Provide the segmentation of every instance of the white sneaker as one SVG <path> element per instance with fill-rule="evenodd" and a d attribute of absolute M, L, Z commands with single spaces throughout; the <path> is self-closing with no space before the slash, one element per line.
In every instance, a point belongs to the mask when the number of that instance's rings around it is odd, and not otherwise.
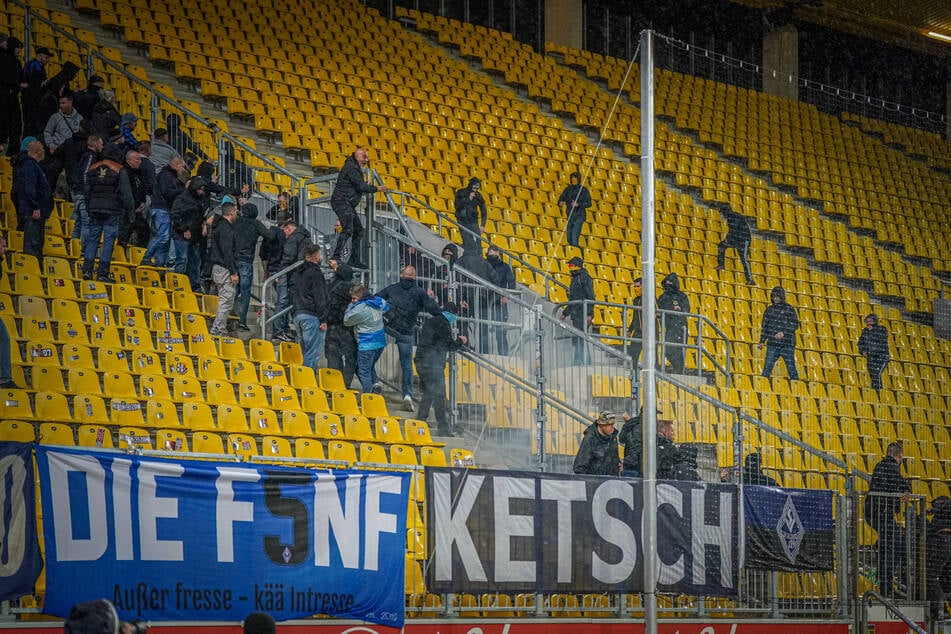
<path fill-rule="evenodd" d="M 413 401 L 411 396 L 408 395 L 403 397 L 403 402 L 404 410 L 411 412 L 413 412 L 414 408 Z"/>

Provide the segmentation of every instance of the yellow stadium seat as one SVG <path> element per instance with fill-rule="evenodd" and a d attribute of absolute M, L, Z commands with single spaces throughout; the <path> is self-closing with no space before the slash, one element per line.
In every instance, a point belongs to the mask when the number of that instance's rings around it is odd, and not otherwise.
<path fill-rule="evenodd" d="M 226 432 L 246 433 L 250 432 L 250 429 L 245 409 L 233 404 L 220 404 L 216 410 L 216 429 Z"/>
<path fill-rule="evenodd" d="M 267 458 L 292 458 L 294 455 L 289 440 L 286 438 L 266 435 L 261 437 L 261 456 Z"/>
<path fill-rule="evenodd" d="M 258 362 L 277 362 L 277 357 L 274 348 L 274 344 L 269 341 L 258 339 L 251 339 L 248 344 L 251 359 Z"/>
<path fill-rule="evenodd" d="M 225 449 L 221 438 L 217 433 L 201 431 L 193 434 L 191 439 L 192 451 L 196 453 L 215 454 L 225 454 Z"/>
<path fill-rule="evenodd" d="M 229 363 L 229 380 L 234 383 L 240 383 L 244 382 L 251 383 L 258 383 L 258 376 L 253 362 L 246 360 L 231 360 Z"/>
<path fill-rule="evenodd" d="M 412 445 L 423 446 L 427 445 L 440 447 L 446 444 L 434 442 L 431 436 L 427 422 L 413 419 L 408 419 L 404 421 L 404 435 L 407 441 Z"/>
<path fill-rule="evenodd" d="M 35 430 L 31 422 L 12 420 L 2 420 L 0 423 L 0 438 L 5 441 L 27 443 L 33 443 L 36 439 Z"/>
<path fill-rule="evenodd" d="M 85 424 L 80 426 L 77 432 L 78 446 L 99 449 L 110 449 L 114 448 L 113 438 L 110 430 L 104 426 L 91 424 Z"/>
<path fill-rule="evenodd" d="M 334 390 L 331 394 L 331 411 L 340 415 L 362 415 L 356 400 L 355 393 L 343 390 Z M 323 369 L 321 369 L 320 377 L 323 377 Z"/>
<path fill-rule="evenodd" d="M 326 457 L 323 446 L 320 441 L 310 438 L 297 438 L 294 442 L 294 456 L 299 459 L 310 459 L 322 461 L 326 459 Z"/>
<path fill-rule="evenodd" d="M 75 446 L 76 443 L 72 429 L 69 425 L 64 423 L 45 422 L 40 424 L 38 437 L 40 444 L 48 445 Z"/>
<path fill-rule="evenodd" d="M 336 460 L 346 462 L 351 466 L 358 461 L 356 451 L 354 445 L 349 442 L 338 440 L 332 440 L 327 442 L 327 457 L 331 460 Z"/>
<path fill-rule="evenodd" d="M 282 385 L 287 385 L 288 383 L 284 368 L 283 366 L 275 361 L 259 361 L 259 382 L 263 385 L 267 386 Z"/>
<path fill-rule="evenodd" d="M 317 388 L 317 381 L 316 374 L 313 369 L 307 366 L 299 365 L 290 365 L 288 368 L 289 382 L 292 386 L 299 389 L 308 388 Z"/>
<path fill-rule="evenodd" d="M 67 422 L 73 420 L 67 399 L 64 394 L 53 392 L 38 392 L 35 398 L 36 416 L 37 420 L 46 421 Z M 0 392 L 5 406 L 2 418 L 32 418 L 32 413 L 29 409 L 29 400 L 24 395 L 25 401 L 21 401 L 17 394 L 20 391 L 12 390 Z M 23 409 L 24 402 L 27 409 Z M 26 412 L 29 416 L 22 416 Z M 20 412 L 19 416 L 15 415 Z"/>
<path fill-rule="evenodd" d="M 259 455 L 256 439 L 248 434 L 238 433 L 230 433 L 227 437 L 227 445 L 228 449 L 227 453 L 240 457 L 246 460 L 251 457 Z"/>

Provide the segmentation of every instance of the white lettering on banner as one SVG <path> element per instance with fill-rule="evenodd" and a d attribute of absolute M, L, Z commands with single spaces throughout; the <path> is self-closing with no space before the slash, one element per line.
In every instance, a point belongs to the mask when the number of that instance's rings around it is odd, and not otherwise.
<path fill-rule="evenodd" d="M 455 543 L 459 551 L 459 559 L 463 563 L 467 577 L 472 581 L 487 581 L 486 574 L 466 523 L 476 501 L 484 480 L 484 476 L 467 475 L 464 479 L 453 510 L 450 473 L 434 473 L 432 477 L 434 522 L 438 528 L 434 547 L 435 567 L 435 579 L 445 581 L 452 580 L 452 547 Z"/>
<path fill-rule="evenodd" d="M 330 534 L 332 529 L 344 568 L 359 568 L 360 532 L 360 487 L 362 476 L 356 475 L 349 475 L 344 482 L 344 501 L 342 506 L 337 486 L 337 478 L 332 474 L 318 474 L 315 484 L 314 513 L 315 566 L 330 566 Z"/>
<path fill-rule="evenodd" d="M 243 502 L 234 500 L 233 482 L 257 482 L 261 478 L 257 470 L 227 467 L 217 467 L 219 475 L 216 481 L 216 518 L 217 562 L 234 562 L 234 529 L 233 524 L 238 521 L 249 522 L 254 522 L 254 502 Z"/>
<path fill-rule="evenodd" d="M 113 476 L 113 522 L 115 529 L 115 557 L 117 561 L 126 561 L 134 559 L 134 543 L 132 523 L 131 498 L 132 491 L 131 482 L 131 460 L 117 459 L 113 460 L 111 469 Z"/>
<path fill-rule="evenodd" d="M 180 478 L 184 471 L 184 465 L 168 462 L 150 462 L 142 461 L 137 470 L 138 486 L 139 525 L 141 556 L 142 561 L 184 561 L 183 542 L 178 540 L 163 540 L 158 538 L 158 519 L 178 519 L 178 497 L 158 497 L 156 477 Z"/>
<path fill-rule="evenodd" d="M 654 554 L 658 572 L 658 583 L 664 585 L 672 585 L 681 581 L 685 575 L 685 554 L 681 553 L 675 562 L 666 565 L 660 558 L 659 553 Z M 667 484 L 657 483 L 657 496 L 658 512 L 664 504 L 672 507 L 679 517 L 683 517 L 683 493 L 675 487 Z M 647 521 L 647 514 L 643 514 L 643 521 Z M 701 557 L 701 566 L 703 561 Z"/>
<path fill-rule="evenodd" d="M 557 557 L 557 583 L 570 583 L 572 575 L 572 554 L 573 532 L 571 510 L 571 502 L 583 502 L 587 500 L 587 496 L 585 483 L 580 480 L 542 480 L 540 494 L 542 500 L 554 500 L 556 505 Z"/>
<path fill-rule="evenodd" d="M 496 525 L 495 538 L 495 567 L 494 576 L 496 582 L 532 581 L 536 579 L 536 560 L 515 561 L 511 560 L 511 541 L 513 537 L 532 537 L 534 533 L 534 515 L 514 515 L 510 513 L 510 503 L 512 499 L 520 499 L 535 500 L 534 479 L 497 477 L 493 479 L 494 489 L 494 509 Z"/>
<path fill-rule="evenodd" d="M 693 584 L 703 584 L 706 578 L 705 551 L 707 544 L 719 547 L 720 565 L 720 583 L 722 587 L 729 588 L 733 586 L 730 572 L 732 568 L 731 536 L 734 530 L 731 512 L 732 508 L 732 496 L 727 492 L 720 492 L 719 509 L 719 524 L 707 524 L 705 520 L 704 506 L 705 490 L 700 488 L 691 490 L 691 500 L 692 510 L 690 515 L 692 540 Z"/>
<path fill-rule="evenodd" d="M 390 513 L 385 513 L 380 510 L 380 494 L 394 494 L 399 495 L 402 491 L 400 478 L 393 476 L 367 476 L 366 495 L 366 533 L 364 551 L 364 570 L 378 571 L 379 561 L 379 537 L 381 532 L 396 533 L 397 527 L 397 516 Z"/>
<path fill-rule="evenodd" d="M 620 500 L 632 510 L 634 506 L 633 489 L 629 483 L 619 480 L 608 480 L 596 488 L 592 497 L 591 508 L 593 525 L 599 536 L 607 542 L 618 547 L 621 551 L 620 560 L 615 563 L 606 562 L 596 552 L 592 552 L 592 576 L 603 583 L 613 584 L 622 582 L 629 578 L 636 566 L 638 545 L 632 527 L 623 520 L 612 516 L 607 512 L 608 501 L 615 499 Z"/>
<path fill-rule="evenodd" d="M 19 571 L 23 562 L 27 542 L 26 529 L 26 505 L 23 490 L 27 474 L 25 462 L 19 455 L 9 455 L 0 460 L 0 509 L 10 509 L 10 513 L 0 512 L 0 543 L 7 546 L 0 550 L 0 578 L 10 577 Z M 6 485 L 8 475 L 11 480 L 9 490 L 9 507 L 7 495 L 8 489 Z M 2 559 L 2 554 L 6 554 L 6 560 Z"/>
<path fill-rule="evenodd" d="M 108 519 L 106 509 L 105 470 L 96 458 L 84 456 L 50 453 L 49 458 L 50 484 L 56 552 L 58 561 L 91 561 L 99 559 L 105 553 L 108 543 Z M 86 515 L 88 519 L 88 538 L 74 538 L 73 515 L 74 506 L 83 502 L 86 504 Z M 78 496 L 71 495 L 68 478 L 70 473 L 81 473 L 85 477 L 87 498 L 81 501 Z"/>

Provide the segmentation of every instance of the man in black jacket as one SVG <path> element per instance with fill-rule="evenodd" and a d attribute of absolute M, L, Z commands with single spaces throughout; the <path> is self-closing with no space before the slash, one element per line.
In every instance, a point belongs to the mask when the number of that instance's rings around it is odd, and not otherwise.
<path fill-rule="evenodd" d="M 578 247 L 583 226 L 586 220 L 586 211 L 592 204 L 591 196 L 587 188 L 581 184 L 581 174 L 577 171 L 570 174 L 570 183 L 561 194 L 558 200 L 558 205 L 563 206 L 567 217 L 566 234 L 566 240 L 569 245 Z"/>
<path fill-rule="evenodd" d="M 492 307 L 491 319 L 497 323 L 493 326 L 497 348 L 497 355 L 509 355 L 508 334 L 508 329 L 505 325 L 508 321 L 508 298 L 501 295 Z M 488 248 L 486 260 L 495 272 L 496 286 L 505 289 L 516 289 L 516 280 L 512 267 L 501 259 L 501 252 L 498 246 L 492 245 Z"/>
<path fill-rule="evenodd" d="M 368 151 L 364 148 L 357 148 L 352 155 L 348 156 L 340 170 L 331 198 L 331 206 L 341 225 L 341 232 L 338 236 L 332 258 L 340 261 L 345 245 L 350 241 L 351 245 L 350 265 L 357 268 L 367 268 L 362 253 L 363 226 L 356 210 L 362 195 L 366 194 L 387 191 L 383 185 L 373 185 L 365 182 L 362 170 L 368 165 Z"/>
<path fill-rule="evenodd" d="M 480 192 L 481 183 L 478 178 L 472 177 L 465 188 L 456 191 L 454 202 L 456 218 L 462 237 L 462 245 L 465 252 L 481 251 L 480 239 L 487 221 L 487 210 L 485 202 Z"/>
<path fill-rule="evenodd" d="M 434 316 L 439 316 L 442 312 L 434 300 L 416 280 L 416 271 L 414 267 L 408 266 L 401 271 L 399 282 L 388 286 L 379 292 L 377 296 L 386 300 L 390 305 L 385 326 L 386 334 L 393 337 L 398 348 L 401 371 L 401 389 L 404 407 L 408 411 L 413 411 L 412 395 L 413 379 L 412 350 L 416 334 L 418 313 L 427 312 Z"/>
<path fill-rule="evenodd" d="M 454 336 L 452 330 L 457 318 L 457 309 L 454 303 L 448 303 L 441 314 L 427 319 L 420 330 L 415 359 L 415 363 L 420 382 L 421 397 L 417 417 L 424 421 L 428 418 L 430 407 L 434 409 L 439 434 L 445 436 L 452 435 L 453 431 L 450 426 L 446 410 L 446 391 L 445 372 L 447 360 L 447 352 L 459 350 L 468 341 L 465 335 Z"/>
<path fill-rule="evenodd" d="M 744 269 L 747 284 L 754 284 L 749 261 L 749 251 L 751 240 L 751 231 L 747 217 L 734 211 L 726 206 L 720 208 L 721 215 L 728 224 L 728 232 L 723 241 L 718 244 L 717 265 L 716 270 L 725 270 L 725 254 L 727 249 L 733 248 L 740 259 Z"/>
<path fill-rule="evenodd" d="M 170 211 L 175 201 L 184 190 L 181 178 L 185 174 L 186 168 L 184 160 L 179 156 L 175 156 L 157 174 L 155 187 L 152 194 L 150 224 L 152 231 L 152 236 L 142 260 L 142 265 L 152 265 L 160 268 L 165 266 L 168 259 L 171 236 L 171 226 Z"/>
<path fill-rule="evenodd" d="M 582 259 L 576 256 L 569 260 L 568 266 L 571 277 L 568 294 L 569 304 L 563 309 L 562 319 L 569 318 L 575 328 L 584 332 L 592 322 L 594 307 L 592 303 L 595 299 L 593 284 L 592 278 L 583 267 L 584 263 Z M 584 339 L 580 337 L 572 337 L 574 352 L 573 364 L 578 365 L 586 365 L 590 363 L 590 358 L 587 351 Z"/>
<path fill-rule="evenodd" d="M 931 618 L 933 623 L 941 619 L 947 595 L 951 593 L 951 499 L 947 496 L 939 496 L 932 501 L 932 508 L 933 518 L 928 524 L 926 542 L 926 587 L 931 609 Z"/>
<path fill-rule="evenodd" d="M 799 379 L 795 359 L 795 333 L 799 325 L 798 315 L 793 307 L 787 303 L 784 289 L 779 286 L 773 288 L 770 295 L 771 303 L 764 312 L 761 329 L 761 338 L 757 348 L 762 349 L 765 344 L 767 351 L 762 376 L 770 378 L 773 366 L 781 356 L 784 360 L 790 380 L 795 380 Z"/>
<path fill-rule="evenodd" d="M 321 261 L 320 247 L 309 242 L 303 249 L 303 265 L 290 274 L 295 279 L 292 288 L 292 300 L 295 313 L 294 318 L 299 330 L 303 352 L 303 365 L 313 368 L 316 372 L 318 362 L 323 353 L 326 330 L 327 295 L 325 279 L 320 265 Z"/>
<path fill-rule="evenodd" d="M 268 228 L 257 219 L 259 209 L 252 203 L 245 203 L 241 208 L 234 224 L 235 234 L 235 256 L 237 264 L 239 279 L 234 311 L 238 318 L 238 329 L 242 331 L 249 331 L 247 324 L 247 315 L 250 305 L 254 268 L 254 257 L 259 238 L 267 241 L 271 239 L 272 235 Z"/>
<path fill-rule="evenodd" d="M 202 251 L 201 247 L 205 226 L 204 222 L 205 178 L 196 176 L 190 179 L 185 189 L 175 200 L 169 213 L 176 256 L 174 271 L 188 275 L 193 292 L 201 292 Z"/>
<path fill-rule="evenodd" d="M 110 283 L 115 281 L 110 271 L 111 261 L 117 237 L 119 225 L 119 217 L 122 213 L 122 201 L 120 191 L 120 174 L 123 169 L 121 151 L 114 147 L 104 149 L 103 158 L 90 166 L 86 173 L 85 190 L 89 224 L 83 245 L 83 279 L 88 280 L 92 278 L 94 261 L 101 237 L 102 245 L 97 273 L 97 280 Z"/>
<path fill-rule="evenodd" d="M 142 171 L 143 157 L 138 151 L 127 151 L 125 157 L 125 165 L 120 174 L 120 181 L 119 188 L 123 210 L 119 223 L 118 243 L 123 246 L 145 247 L 149 241 L 149 228 L 145 216 L 147 197 L 150 193 L 146 178 Z"/>
<path fill-rule="evenodd" d="M 45 241 L 45 225 L 52 212 L 54 204 L 52 189 L 40 164 L 45 159 L 45 150 L 41 141 L 24 139 L 27 148 L 12 159 L 14 176 L 11 194 L 14 200 L 18 226 L 23 232 L 23 252 L 35 256 L 38 260 L 42 260 Z"/>
<path fill-rule="evenodd" d="M 286 213 L 280 213 L 277 222 L 285 238 L 282 244 L 281 257 L 276 271 L 270 271 L 271 275 L 289 266 L 304 259 L 304 248 L 313 242 L 309 233 L 305 228 L 299 226 L 293 217 Z M 292 271 L 291 274 L 283 276 L 277 281 L 277 301 L 275 309 L 275 314 L 279 313 L 292 305 L 292 296 L 295 277 Z M 273 328 L 274 338 L 292 342 L 293 338 L 289 329 L 290 317 L 287 313 L 275 319 Z"/>
<path fill-rule="evenodd" d="M 356 372 L 357 344 L 352 328 L 343 324 L 343 316 L 351 302 L 350 291 L 353 285 L 353 271 L 349 265 L 335 260 L 330 260 L 330 265 L 334 272 L 327 292 L 326 339 L 325 350 L 328 368 L 337 369 L 342 373 L 345 385 L 349 388 Z"/>
<path fill-rule="evenodd" d="M 10 157 L 14 156 L 19 151 L 22 129 L 22 117 L 20 101 L 19 97 L 23 80 L 20 58 L 23 47 L 22 42 L 14 37 L 8 37 L 6 41 L 6 47 L 0 50 L 0 146 L 5 146 L 5 154 Z"/>
<path fill-rule="evenodd" d="M 673 422 L 669 420 L 657 420 L 656 463 L 656 478 L 660 480 L 685 480 L 696 481 L 701 480 L 697 471 L 697 450 L 693 447 L 677 445 L 674 441 L 674 435 Z"/>
<path fill-rule="evenodd" d="M 631 301 L 632 305 L 631 315 L 631 319 L 628 330 L 627 335 L 631 340 L 628 344 L 628 352 L 635 367 L 638 365 L 643 346 L 643 326 L 642 303 L 642 278 L 638 277 L 633 282 L 632 286 L 634 293 Z"/>
<path fill-rule="evenodd" d="M 457 281 L 459 285 L 459 293 L 460 303 L 466 307 L 470 316 L 478 320 L 478 335 L 476 341 L 479 351 L 485 354 L 490 352 L 489 337 L 490 328 L 488 321 L 494 313 L 500 299 L 497 293 L 487 288 L 479 281 L 463 273 L 467 271 L 494 286 L 498 283 L 495 270 L 478 249 L 469 249 L 456 261 Z"/>
<path fill-rule="evenodd" d="M 899 570 L 904 559 L 905 542 L 902 527 L 895 521 L 895 515 L 901 511 L 902 502 L 906 501 L 911 491 L 910 483 L 901 475 L 901 465 L 903 458 L 903 447 L 901 442 L 891 442 L 886 449 L 886 455 L 874 468 L 864 504 L 864 518 L 878 534 L 878 572 L 880 592 L 883 596 L 889 597 L 894 595 L 893 576 Z"/>
<path fill-rule="evenodd" d="M 761 465 L 761 458 L 759 453 L 751 453 L 746 456 L 741 474 L 741 482 L 745 484 L 776 487 L 780 486 L 777 481 L 763 472 Z"/>
<path fill-rule="evenodd" d="M 104 87 L 104 79 L 98 75 L 93 75 L 88 78 L 87 88 L 82 90 L 76 91 L 74 95 L 74 108 L 81 114 L 84 119 L 92 119 L 93 115 L 94 109 L 100 98 L 100 92 Z"/>
<path fill-rule="evenodd" d="M 221 219 L 215 224 L 211 235 L 209 255 L 212 266 L 212 279 L 218 290 L 218 306 L 215 319 L 209 332 L 213 335 L 222 336 L 227 335 L 227 323 L 229 314 L 234 304 L 238 279 L 238 271 L 235 256 L 235 240 L 234 223 L 237 213 L 235 203 L 224 203 L 221 208 Z"/>
<path fill-rule="evenodd" d="M 662 280 L 663 293 L 657 298 L 657 309 L 664 312 L 660 313 L 659 324 L 659 331 L 664 342 L 672 344 L 663 346 L 666 358 L 671 364 L 672 372 L 676 374 L 683 374 L 685 366 L 685 350 L 683 346 L 686 340 L 687 328 L 687 320 L 686 313 L 690 312 L 689 298 L 680 289 L 678 275 L 671 273 Z"/>
<path fill-rule="evenodd" d="M 620 462 L 618 450 L 618 432 L 614 429 L 615 417 L 614 412 L 602 411 L 597 418 L 583 433 L 583 437 L 573 464 L 573 472 L 577 474 L 585 474 L 609 476 L 619 476 Z"/>
<path fill-rule="evenodd" d="M 867 367 L 870 377 L 871 387 L 877 391 L 882 390 L 882 374 L 889 360 L 889 349 L 888 332 L 885 327 L 879 324 L 878 318 L 873 312 L 865 316 L 865 326 L 858 341 L 858 349 L 867 362 Z"/>
<path fill-rule="evenodd" d="M 86 173 L 91 165 L 100 160 L 104 144 L 102 137 L 95 133 L 89 133 L 82 142 L 78 143 L 78 135 L 73 139 L 77 142 L 67 142 L 65 149 L 60 148 L 64 156 L 64 163 L 67 181 L 73 203 L 73 210 L 72 219 L 74 223 L 71 237 L 83 241 L 89 222 L 85 188 Z"/>

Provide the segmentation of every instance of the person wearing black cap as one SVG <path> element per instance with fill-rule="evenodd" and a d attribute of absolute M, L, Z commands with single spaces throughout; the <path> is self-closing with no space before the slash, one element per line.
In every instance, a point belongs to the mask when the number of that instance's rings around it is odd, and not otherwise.
<path fill-rule="evenodd" d="M 472 177 L 465 188 L 456 191 L 454 201 L 456 218 L 462 238 L 463 249 L 468 253 L 474 251 L 481 251 L 480 239 L 488 218 L 486 205 L 483 197 L 480 192 L 481 188 L 481 182 L 477 177 Z"/>
<path fill-rule="evenodd" d="M 97 75 L 92 75 L 89 78 L 86 89 L 79 90 L 74 93 L 74 108 L 81 114 L 84 119 L 91 119 L 93 115 L 94 109 L 100 98 L 100 92 L 104 87 L 104 79 Z"/>
<path fill-rule="evenodd" d="M 571 278 L 568 294 L 568 304 L 563 310 L 562 319 L 570 319 L 574 328 L 586 332 L 593 320 L 594 307 L 592 303 L 595 299 L 593 281 L 587 271 L 583 268 L 584 264 L 583 260 L 577 256 L 570 259 L 568 265 Z M 574 358 L 572 362 L 576 365 L 586 365 L 590 363 L 590 359 L 584 339 L 580 337 L 573 337 Z"/>
<path fill-rule="evenodd" d="M 689 298 L 680 289 L 679 278 L 676 273 L 671 273 L 664 277 L 661 284 L 663 292 L 657 299 L 657 309 L 663 311 L 659 319 L 659 331 L 664 342 L 674 345 L 663 345 L 665 357 L 671 364 L 672 372 L 676 374 L 683 374 L 685 366 L 685 349 L 683 345 L 686 340 L 687 328 L 687 320 L 686 313 L 690 312 Z"/>
<path fill-rule="evenodd" d="M 243 634 L 276 634 L 276 624 L 274 619 L 269 614 L 262 612 L 256 612 L 247 616 L 243 623 Z"/>
<path fill-rule="evenodd" d="M 720 271 L 725 269 L 725 254 L 727 249 L 734 248 L 743 266 L 747 284 L 754 284 L 749 261 L 749 251 L 751 240 L 750 226 L 747 217 L 734 211 L 727 206 L 722 206 L 720 210 L 721 215 L 727 223 L 728 231 L 723 241 L 718 244 L 717 263 L 716 270 Z"/>
<path fill-rule="evenodd" d="M 106 598 L 80 603 L 73 606 L 68 617 L 64 623 L 64 634 L 117 634 L 120 630 L 120 622 L 114 607 Z"/>
<path fill-rule="evenodd" d="M 884 596 L 889 597 L 894 595 L 893 576 L 901 568 L 904 561 L 905 541 L 902 527 L 896 522 L 895 517 L 901 510 L 902 504 L 911 492 L 911 484 L 901 475 L 901 466 L 903 459 L 903 444 L 898 441 L 893 441 L 886 447 L 886 454 L 874 468 L 863 508 L 864 519 L 878 534 L 878 567 L 879 591 Z"/>
<path fill-rule="evenodd" d="M 53 54 L 47 47 L 38 47 L 34 58 L 23 67 L 23 81 L 26 85 L 23 89 L 21 97 L 24 121 L 24 136 L 40 136 L 46 123 L 40 115 L 43 93 L 48 79 L 46 66 Z"/>
<path fill-rule="evenodd" d="M 256 205 L 247 202 L 240 206 L 240 201 L 245 199 L 239 199 L 240 211 L 234 224 L 235 242 L 235 257 L 237 264 L 239 278 L 238 287 L 238 293 L 235 303 L 234 311 L 238 318 L 238 329 L 242 331 L 250 330 L 247 324 L 247 315 L 250 304 L 254 270 L 254 258 L 259 237 L 265 241 L 271 239 L 271 234 L 268 228 L 257 219 L 259 211 Z"/>
<path fill-rule="evenodd" d="M 568 219 L 566 227 L 566 240 L 569 245 L 578 247 L 583 226 L 586 220 L 586 211 L 592 204 L 591 196 L 587 188 L 581 184 L 581 174 L 575 170 L 570 176 L 570 183 L 564 190 L 558 200 L 558 205 L 563 206 Z"/>
<path fill-rule="evenodd" d="M 618 433 L 615 427 L 615 413 L 607 411 L 601 411 L 594 422 L 583 432 L 583 436 L 573 464 L 573 472 L 577 474 L 584 474 L 608 476 L 618 476 L 620 471 L 620 462 L 618 448 Z"/>
<path fill-rule="evenodd" d="M 327 329 L 325 341 L 325 355 L 328 368 L 337 369 L 342 373 L 345 386 L 349 389 L 357 369 L 357 345 L 353 329 L 343 324 L 343 317 L 351 301 L 350 290 L 353 285 L 353 270 L 348 264 L 330 259 L 330 265 L 334 272 L 327 291 Z"/>
<path fill-rule="evenodd" d="M 889 335 L 887 329 L 879 323 L 878 318 L 873 312 L 865 316 L 865 326 L 858 341 L 858 349 L 860 353 L 866 360 L 872 388 L 878 391 L 882 389 L 882 374 L 889 360 Z"/>
<path fill-rule="evenodd" d="M 0 145 L 5 145 L 5 152 L 7 156 L 14 156 L 19 150 L 22 128 L 22 116 L 19 97 L 23 80 L 22 67 L 20 56 L 23 46 L 22 42 L 14 37 L 8 37 L 6 41 L 6 47 L 0 50 Z"/>
<path fill-rule="evenodd" d="M 341 225 L 341 232 L 338 236 L 332 258 L 339 261 L 346 245 L 350 243 L 351 252 L 349 262 L 351 266 L 358 268 L 367 268 L 362 253 L 362 238 L 364 229 L 356 209 L 363 195 L 373 193 L 387 191 L 383 185 L 374 185 L 364 181 L 363 171 L 369 163 L 368 151 L 362 147 L 356 149 L 345 161 L 339 172 L 331 197 L 331 206 Z"/>
<path fill-rule="evenodd" d="M 799 326 L 798 316 L 794 308 L 786 302 L 786 295 L 783 287 L 777 286 L 772 289 L 770 296 L 771 304 L 764 311 L 761 328 L 761 338 L 757 348 L 762 349 L 765 344 L 767 351 L 762 376 L 770 378 L 773 366 L 781 356 L 784 360 L 790 380 L 795 380 L 799 378 L 795 360 L 795 333 Z"/>
<path fill-rule="evenodd" d="M 453 435 L 446 409 L 446 389 L 445 374 L 448 352 L 458 350 L 467 343 L 467 338 L 463 333 L 453 337 L 452 328 L 457 320 L 457 306 L 450 302 L 445 305 L 445 309 L 439 316 L 433 316 L 426 320 L 420 330 L 414 362 L 419 378 L 421 395 L 417 417 L 424 422 L 428 417 L 430 407 L 434 409 L 439 434 L 445 436 Z"/>

